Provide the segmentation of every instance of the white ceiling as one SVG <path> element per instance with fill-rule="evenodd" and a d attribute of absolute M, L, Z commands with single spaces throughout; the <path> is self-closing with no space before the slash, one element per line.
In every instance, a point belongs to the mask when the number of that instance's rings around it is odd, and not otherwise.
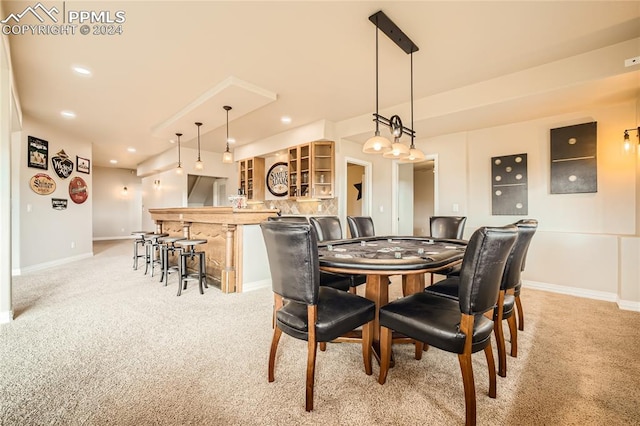
<path fill-rule="evenodd" d="M 219 152 L 225 151 L 225 105 L 230 105 L 230 133 L 239 145 L 254 142 L 294 127 L 325 119 L 347 128 L 351 120 L 366 120 L 368 128 L 343 133 L 360 142 L 372 133 L 371 114 L 375 108 L 375 27 L 367 17 L 382 9 L 420 49 L 413 56 L 416 129 L 419 138 L 573 111 L 589 106 L 628 101 L 639 97 L 640 73 L 638 66 L 625 68 L 611 46 L 632 40 L 640 56 L 640 1 L 539 1 L 535 2 L 385 1 L 213 2 L 130 1 L 42 2 L 47 7 L 57 6 L 61 10 L 124 11 L 123 35 L 14 35 L 9 37 L 16 87 L 24 115 L 93 143 L 93 165 L 113 167 L 108 160 L 118 159 L 117 167 L 133 168 L 144 159 L 173 147 L 168 141 L 175 132 L 183 132 L 185 145 L 195 147 L 196 121 L 202 121 L 202 149 Z M 409 116 L 405 113 L 410 96 L 410 57 L 380 33 L 380 110 L 398 106 L 406 126 Z M 2 2 L 3 18 L 37 2 Z M 77 76 L 70 67 L 82 64 L 93 71 L 92 77 Z M 444 103 L 455 96 L 469 102 L 448 110 Z M 60 117 L 60 110 L 73 110 L 78 117 L 71 120 Z M 577 72 L 573 69 L 582 57 L 589 63 Z M 294 121 L 286 126 L 278 119 L 287 114 Z M 484 90 L 492 95 L 490 102 L 477 95 Z M 138 150 L 134 155 L 126 151 L 131 146 Z M 545 75 L 551 69 L 558 79 Z M 575 73 L 575 82 L 566 79 Z"/>

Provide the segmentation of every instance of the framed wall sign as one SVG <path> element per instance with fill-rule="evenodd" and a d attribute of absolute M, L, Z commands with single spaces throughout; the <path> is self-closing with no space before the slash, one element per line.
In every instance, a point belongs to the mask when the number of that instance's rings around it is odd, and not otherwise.
<path fill-rule="evenodd" d="M 30 178 L 30 186 L 33 191 L 40 195 L 48 195 L 54 192 L 56 188 L 56 184 L 54 180 L 48 175 L 43 173 L 39 173 Z"/>
<path fill-rule="evenodd" d="M 28 136 L 28 167 L 36 168 L 44 170 L 48 170 L 48 141 L 37 138 L 32 136 Z"/>
<path fill-rule="evenodd" d="M 268 172 L 266 176 L 266 184 L 269 191 L 272 195 L 280 197 L 288 195 L 288 164 L 284 162 L 277 162 L 272 165 Z"/>
<path fill-rule="evenodd" d="M 90 174 L 90 160 L 82 157 L 76 156 L 76 167 L 77 171 L 83 173 Z"/>
<path fill-rule="evenodd" d="M 56 198 L 52 198 L 52 208 L 55 210 L 63 210 L 67 209 L 68 201 L 67 199 Z"/>
<path fill-rule="evenodd" d="M 69 177 L 73 171 L 74 166 L 73 162 L 65 152 L 64 150 L 60 150 L 56 155 L 51 158 L 52 166 L 57 175 L 61 178 L 65 179 Z"/>
<path fill-rule="evenodd" d="M 88 196 L 87 185 L 85 181 L 80 177 L 73 177 L 69 184 L 69 195 L 73 202 L 77 204 L 82 204 L 87 200 Z"/>

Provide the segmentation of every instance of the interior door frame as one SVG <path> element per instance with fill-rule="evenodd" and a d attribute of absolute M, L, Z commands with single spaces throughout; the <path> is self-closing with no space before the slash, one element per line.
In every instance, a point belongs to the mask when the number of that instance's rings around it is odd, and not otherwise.
<path fill-rule="evenodd" d="M 345 217 L 341 218 L 346 222 L 347 203 L 346 199 L 347 189 L 347 181 L 348 165 L 349 163 L 358 165 L 364 167 L 364 173 L 362 193 L 362 215 L 369 216 L 372 214 L 372 198 L 371 194 L 372 182 L 372 163 L 364 160 L 351 157 L 344 157 L 344 177 L 341 181 L 341 193 L 346 195 L 341 198 L 340 203 L 341 205 L 340 210 Z"/>
<path fill-rule="evenodd" d="M 402 163 L 397 160 L 393 160 L 392 167 L 392 224 L 392 235 L 398 235 L 399 206 L 399 168 Z M 434 160 L 434 211 L 439 211 L 439 195 L 438 190 L 439 186 L 438 171 L 439 170 L 438 163 L 438 154 L 425 154 L 425 160 Z"/>

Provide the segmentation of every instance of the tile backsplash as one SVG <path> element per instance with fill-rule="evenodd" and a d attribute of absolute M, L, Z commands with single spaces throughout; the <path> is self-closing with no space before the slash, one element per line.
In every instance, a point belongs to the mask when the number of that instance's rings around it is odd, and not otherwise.
<path fill-rule="evenodd" d="M 338 215 L 338 198 L 332 198 L 330 199 L 324 199 L 316 201 L 312 201 L 298 202 L 292 199 L 278 200 L 267 200 L 262 204 L 258 204 L 259 208 L 278 209 L 282 215 L 304 215 L 308 216 L 313 215 Z"/>

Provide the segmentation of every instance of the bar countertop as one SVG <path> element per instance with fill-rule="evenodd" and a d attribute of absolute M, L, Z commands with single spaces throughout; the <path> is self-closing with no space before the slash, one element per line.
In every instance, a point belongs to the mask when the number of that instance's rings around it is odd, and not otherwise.
<path fill-rule="evenodd" d="M 277 209 L 234 208 L 230 207 L 175 207 L 173 208 L 157 208 L 149 209 L 153 219 L 157 221 L 175 221 L 204 223 L 225 224 L 257 224 L 278 213 Z"/>

